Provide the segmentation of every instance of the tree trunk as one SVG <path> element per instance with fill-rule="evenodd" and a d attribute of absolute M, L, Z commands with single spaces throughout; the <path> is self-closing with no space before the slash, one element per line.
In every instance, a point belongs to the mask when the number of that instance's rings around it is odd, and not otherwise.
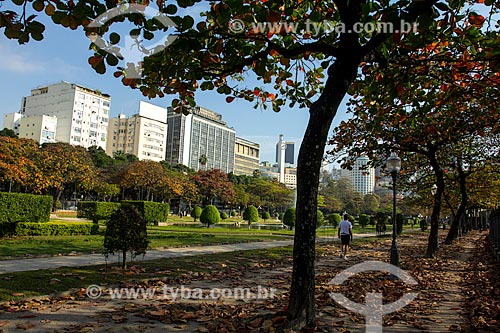
<path fill-rule="evenodd" d="M 448 233 L 445 243 L 450 245 L 458 236 L 459 228 L 465 212 L 468 202 L 468 198 L 466 186 L 466 179 L 467 175 L 463 172 L 460 163 L 457 168 L 459 177 L 458 176 L 459 186 L 460 184 L 461 201 L 457 213 Z"/>
<path fill-rule="evenodd" d="M 122 253 L 123 254 L 122 261 L 122 269 L 125 269 L 126 267 L 126 255 L 127 251 L 125 250 L 123 250 Z"/>
<path fill-rule="evenodd" d="M 321 164 L 330 127 L 337 110 L 349 87 L 355 79 L 359 62 L 356 56 L 355 47 L 350 48 L 353 53 L 348 56 L 338 58 L 328 71 L 328 79 L 322 95 L 311 107 L 308 125 L 299 152 L 297 168 L 297 186 L 296 223 L 294 241 L 292 279 L 288 309 L 288 318 L 291 328 L 314 328 L 316 323 L 315 314 L 315 275 L 314 271 L 315 251 L 315 241 L 317 210 L 317 197 Z"/>
<path fill-rule="evenodd" d="M 438 236 L 439 224 L 439 220 L 442 197 L 444 192 L 444 187 L 445 187 L 443 171 L 440 167 L 436 157 L 436 150 L 432 148 L 429 152 L 429 161 L 434 172 L 436 177 L 436 182 L 437 188 L 436 192 L 434 196 L 434 203 L 432 212 L 431 217 L 431 225 L 430 232 L 428 240 L 428 245 L 426 255 L 428 257 L 436 257 L 439 247 Z"/>

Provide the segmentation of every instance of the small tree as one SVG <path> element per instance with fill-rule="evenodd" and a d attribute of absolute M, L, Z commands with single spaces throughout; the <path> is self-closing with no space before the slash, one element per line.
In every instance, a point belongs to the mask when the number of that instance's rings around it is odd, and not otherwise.
<path fill-rule="evenodd" d="M 426 218 L 419 220 L 420 229 L 423 231 L 426 231 L 428 228 L 428 222 Z"/>
<path fill-rule="evenodd" d="M 366 214 L 361 214 L 359 217 L 359 223 L 364 229 L 370 222 L 370 216 Z"/>
<path fill-rule="evenodd" d="M 227 213 L 223 212 L 220 214 L 222 220 L 226 220 L 228 217 Z"/>
<path fill-rule="evenodd" d="M 266 221 L 266 220 L 271 218 L 270 213 L 267 211 L 265 211 L 262 215 L 262 217 L 264 221 L 265 223 Z"/>
<path fill-rule="evenodd" d="M 339 224 L 342 219 L 341 215 L 337 213 L 334 213 L 328 216 L 328 220 L 331 225 L 336 228 Z"/>
<path fill-rule="evenodd" d="M 200 216 L 200 221 L 207 224 L 207 228 L 211 227 L 210 226 L 210 225 L 218 223 L 221 219 L 220 214 L 217 208 L 213 205 L 207 205 L 203 210 Z"/>
<path fill-rule="evenodd" d="M 404 221 L 405 221 L 404 215 L 400 213 L 398 213 L 397 215 L 396 213 L 397 230 L 396 230 L 398 235 L 400 235 L 402 233 Z"/>
<path fill-rule="evenodd" d="M 316 228 L 320 228 L 319 227 L 324 225 L 325 224 L 325 220 L 323 212 L 319 210 L 317 210 L 317 219 Z"/>
<path fill-rule="evenodd" d="M 296 209 L 294 208 L 290 208 L 286 210 L 286 211 L 283 218 L 283 223 L 291 229 L 293 229 L 295 225 L 296 221 Z"/>
<path fill-rule="evenodd" d="M 259 216 L 257 208 L 252 205 L 246 207 L 243 213 L 243 219 L 249 222 L 248 223 L 249 229 L 252 222 L 258 222 Z"/>
<path fill-rule="evenodd" d="M 199 206 L 195 206 L 191 211 L 191 217 L 195 218 L 194 219 L 194 222 L 196 222 L 199 217 L 200 219 L 201 213 L 202 215 L 202 210 Z"/>
<path fill-rule="evenodd" d="M 233 217 L 236 217 L 237 215 L 237 213 L 234 209 L 231 213 L 232 218 Z"/>
<path fill-rule="evenodd" d="M 132 258 L 139 254 L 145 254 L 148 244 L 146 222 L 142 216 L 133 205 L 122 204 L 120 208 L 112 214 L 107 223 L 107 225 L 104 240 L 104 255 L 107 257 L 117 251 L 121 251 L 123 256 L 122 261 L 122 269 L 126 269 L 126 256 L 127 252 L 131 252 Z"/>

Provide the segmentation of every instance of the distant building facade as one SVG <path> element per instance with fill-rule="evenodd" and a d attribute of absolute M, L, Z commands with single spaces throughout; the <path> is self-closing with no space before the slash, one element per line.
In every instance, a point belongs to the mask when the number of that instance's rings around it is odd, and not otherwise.
<path fill-rule="evenodd" d="M 168 127 L 166 156 L 165 160 L 169 163 L 174 164 L 182 164 L 195 170 L 204 169 L 219 169 L 226 173 L 234 172 L 235 156 L 235 129 L 229 128 L 223 120 L 221 115 L 202 107 L 197 107 L 191 108 L 189 114 L 176 113 L 170 106 L 167 113 L 167 121 Z M 206 156 L 206 165 L 201 163 Z"/>
<path fill-rule="evenodd" d="M 23 117 L 19 120 L 18 127 L 18 133 L 17 133 L 20 138 L 25 138 L 32 139 L 36 141 L 41 144 L 48 143 L 52 143 L 56 142 L 55 138 L 57 129 L 57 117 L 53 116 L 41 115 L 34 115 L 36 116 Z"/>
<path fill-rule="evenodd" d="M 260 160 L 260 145 L 257 143 L 238 137 L 235 137 L 235 147 L 234 151 L 235 155 L 234 165 L 234 169 L 233 173 L 236 175 L 245 175 L 252 176 L 255 170 L 259 170 L 260 166 L 259 164 Z"/>
<path fill-rule="evenodd" d="M 111 156 L 118 151 L 135 155 L 141 160 L 147 159 L 159 162 L 165 159 L 165 153 L 167 137 L 167 109 L 146 102 L 140 101 L 139 112 L 128 118 L 123 114 L 119 114 L 117 118 L 111 118 L 109 122 L 108 133 L 108 139 L 106 153 Z"/>
<path fill-rule="evenodd" d="M 294 142 L 288 142 L 284 140 L 284 135 L 280 134 L 279 140 L 276 146 L 276 161 L 278 165 L 279 178 L 278 179 L 280 183 L 285 183 L 285 169 L 287 165 L 294 164 Z"/>
<path fill-rule="evenodd" d="M 368 166 L 369 162 L 369 158 L 365 156 L 359 156 L 355 161 L 353 167 L 351 171 L 351 181 L 353 185 L 355 191 L 359 192 L 360 194 L 365 195 L 370 193 L 374 193 L 375 187 L 375 169 Z"/>
<path fill-rule="evenodd" d="M 75 84 L 62 81 L 62 82 L 33 89 L 30 96 L 23 97 L 20 112 L 23 117 L 27 117 L 47 115 L 57 118 L 57 124 L 55 136 L 55 141 L 68 143 L 85 147 L 96 146 L 106 149 L 110 105 L 111 99 L 109 95 Z"/>

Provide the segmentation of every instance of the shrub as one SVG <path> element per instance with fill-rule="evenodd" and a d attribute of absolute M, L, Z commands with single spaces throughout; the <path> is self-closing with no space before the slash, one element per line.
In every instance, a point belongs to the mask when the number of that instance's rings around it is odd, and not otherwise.
<path fill-rule="evenodd" d="M 162 203 L 146 201 L 138 201 L 128 200 L 126 201 L 122 201 L 122 204 L 129 204 L 133 205 L 142 216 L 146 223 L 150 225 L 156 225 L 160 222 L 166 222 L 167 220 L 170 209 L 169 203 Z"/>
<path fill-rule="evenodd" d="M 119 209 L 121 203 L 111 202 L 84 201 L 79 201 L 78 206 L 77 217 L 82 218 L 86 218 L 91 220 L 97 224 L 99 220 L 105 220 L 109 219 L 114 212 Z"/>
<path fill-rule="evenodd" d="M 397 215 L 396 213 L 397 230 L 396 230 L 398 235 L 400 235 L 401 234 L 403 229 L 403 225 L 405 221 L 404 215 L 400 213 L 398 213 Z"/>
<path fill-rule="evenodd" d="M 10 193 L 0 192 L 0 224 L 22 222 L 49 222 L 53 201 L 51 196 L 16 193 Z M 4 228 L 1 225 L 0 228 Z"/>
<path fill-rule="evenodd" d="M 363 228 L 367 226 L 370 222 L 370 216 L 366 214 L 361 214 L 359 217 L 359 223 Z"/>
<path fill-rule="evenodd" d="M 231 213 L 232 218 L 233 217 L 236 217 L 237 215 L 237 213 L 234 209 Z"/>
<path fill-rule="evenodd" d="M 422 231 L 426 231 L 428 227 L 428 223 L 427 219 L 421 219 L 419 222 L 420 228 Z"/>
<path fill-rule="evenodd" d="M 218 210 L 214 205 L 207 205 L 203 210 L 200 217 L 200 221 L 203 223 L 207 224 L 207 228 L 211 226 L 210 225 L 218 223 L 221 220 L 219 211 Z"/>
<path fill-rule="evenodd" d="M 377 224 L 386 224 L 388 219 L 387 214 L 381 211 L 380 211 L 375 214 L 376 225 Z"/>
<path fill-rule="evenodd" d="M 200 218 L 202 211 L 202 209 L 198 206 L 196 206 L 192 208 L 190 216 L 194 218 L 194 222 L 195 222 Z"/>
<path fill-rule="evenodd" d="M 99 228 L 97 224 L 88 222 L 54 222 L 44 223 L 22 222 L 16 223 L 14 235 L 19 236 L 49 236 L 56 235 L 60 236 L 77 235 L 92 235 L 97 234 Z"/>
<path fill-rule="evenodd" d="M 259 218 L 259 216 L 258 211 L 256 207 L 252 205 L 246 207 L 243 213 L 243 219 L 247 221 L 250 228 L 251 223 L 254 222 L 258 222 Z"/>
<path fill-rule="evenodd" d="M 323 212 L 319 210 L 317 210 L 317 219 L 316 228 L 317 228 L 324 225 L 325 220 Z"/>
<path fill-rule="evenodd" d="M 339 224 L 342 219 L 341 215 L 337 213 L 334 213 L 328 216 L 329 225 L 330 224 L 336 228 Z"/>
<path fill-rule="evenodd" d="M 271 218 L 271 216 L 269 212 L 268 211 L 264 211 L 266 212 L 263 212 L 262 217 L 265 223 L 266 220 Z"/>
<path fill-rule="evenodd" d="M 227 213 L 223 212 L 220 214 L 222 220 L 226 220 L 228 217 Z"/>
<path fill-rule="evenodd" d="M 283 219 L 283 223 L 291 229 L 293 229 L 295 225 L 296 221 L 296 209 L 294 208 L 288 208 L 284 214 Z"/>
<path fill-rule="evenodd" d="M 127 252 L 131 252 L 132 258 L 139 254 L 145 254 L 148 245 L 146 221 L 136 208 L 136 207 L 130 204 L 122 204 L 120 208 L 113 213 L 107 223 L 104 241 L 104 253 L 107 258 L 110 254 L 114 254 L 115 251 L 121 251 L 122 255 L 122 269 L 126 268 L 126 256 Z"/>

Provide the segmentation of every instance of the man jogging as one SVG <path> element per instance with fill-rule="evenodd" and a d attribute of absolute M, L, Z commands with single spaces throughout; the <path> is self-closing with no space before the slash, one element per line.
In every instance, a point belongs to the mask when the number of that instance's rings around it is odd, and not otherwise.
<path fill-rule="evenodd" d="M 344 214 L 343 220 L 340 222 L 338 232 L 338 237 L 340 238 L 341 242 L 341 253 L 340 257 L 346 259 L 347 261 L 347 254 L 349 247 L 350 240 L 351 242 L 353 238 L 352 229 L 352 225 L 350 221 L 348 219 L 348 214 Z"/>

